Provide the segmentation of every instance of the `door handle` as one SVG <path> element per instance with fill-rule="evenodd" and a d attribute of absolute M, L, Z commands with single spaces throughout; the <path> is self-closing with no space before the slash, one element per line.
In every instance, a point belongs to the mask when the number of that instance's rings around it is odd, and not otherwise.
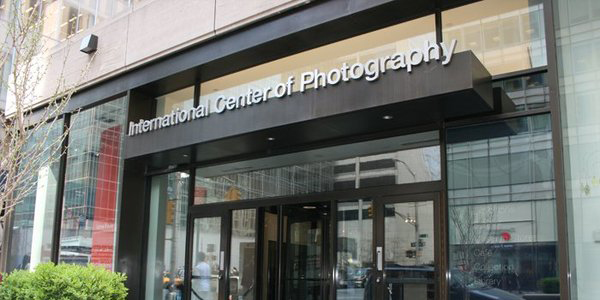
<path fill-rule="evenodd" d="M 224 251 L 220 251 L 219 260 L 219 269 L 220 271 L 224 271 L 225 270 L 224 261 Z"/>
<path fill-rule="evenodd" d="M 377 270 L 379 271 L 383 271 L 383 253 L 382 248 L 381 246 L 376 248 L 377 260 Z"/>

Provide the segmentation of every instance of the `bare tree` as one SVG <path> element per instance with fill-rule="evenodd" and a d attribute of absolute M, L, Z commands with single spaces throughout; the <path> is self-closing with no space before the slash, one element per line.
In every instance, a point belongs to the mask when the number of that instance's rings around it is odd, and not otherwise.
<path fill-rule="evenodd" d="M 488 263 L 494 254 L 495 250 L 489 247 L 489 244 L 495 242 L 494 233 L 497 227 L 497 208 L 494 204 L 478 205 L 455 205 L 449 204 L 449 217 L 451 226 L 454 230 L 455 239 L 452 246 L 454 249 L 452 252 L 454 265 L 471 274 L 478 274 L 478 276 L 462 276 L 458 281 L 464 287 L 469 287 L 475 285 L 482 284 L 494 274 L 488 268 Z M 467 300 L 470 298 L 470 294 L 465 292 L 464 299 Z"/>
<path fill-rule="evenodd" d="M 57 163 L 66 149 L 63 144 L 68 135 L 69 128 L 63 125 L 62 116 L 67 104 L 89 68 L 90 59 L 88 64 L 81 72 L 80 80 L 72 84 L 67 84 L 63 74 L 67 55 L 62 56 L 62 69 L 57 81 L 52 83 L 52 96 L 38 96 L 40 86 L 43 82 L 48 66 L 49 59 L 46 44 L 47 38 L 43 36 L 44 19 L 41 10 L 41 1 L 32 1 L 9 0 L 6 7 L 8 11 L 6 19 L 2 24 L 5 34 L 0 55 L 0 66 L 10 69 L 9 76 L 1 81 L 8 94 L 7 114 L 0 113 L 0 131 L 2 135 L 0 150 L 0 224 L 4 229 L 7 217 L 16 206 L 35 191 L 39 172 Z"/>

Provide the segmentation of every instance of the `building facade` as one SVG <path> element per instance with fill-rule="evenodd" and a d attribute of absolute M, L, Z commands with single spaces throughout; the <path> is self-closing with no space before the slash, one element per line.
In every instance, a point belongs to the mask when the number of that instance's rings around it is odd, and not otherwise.
<path fill-rule="evenodd" d="M 74 82 L 85 64 L 90 67 L 56 130 L 71 126 L 65 152 L 55 164 L 39 169 L 35 191 L 13 210 L 3 245 L 5 270 L 32 269 L 41 262 L 93 263 L 127 274 L 130 299 L 313 299 L 484 300 L 551 299 L 594 300 L 600 298 L 596 283 L 600 278 L 600 204 L 595 203 L 600 195 L 600 100 L 596 80 L 600 71 L 600 2 L 593 0 L 392 0 L 236 1 L 230 0 L 48 1 L 30 1 L 44 19 L 49 71 L 37 93 L 48 96 L 59 73 Z M 91 33 L 99 37 L 95 57 L 78 51 L 79 42 Z M 0 18 L 11 11 L 0 5 Z"/>

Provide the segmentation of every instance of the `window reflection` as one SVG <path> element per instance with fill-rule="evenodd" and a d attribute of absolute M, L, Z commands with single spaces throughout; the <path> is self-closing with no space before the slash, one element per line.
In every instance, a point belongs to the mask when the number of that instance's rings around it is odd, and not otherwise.
<path fill-rule="evenodd" d="M 247 209 L 245 210 L 234 210 L 232 213 L 232 227 L 231 246 L 229 294 L 232 300 L 251 300 L 255 299 L 256 288 L 255 284 L 256 238 L 256 209 Z"/>
<path fill-rule="evenodd" d="M 156 116 L 161 116 L 169 114 L 173 111 L 178 109 L 183 110 L 192 108 L 194 104 L 194 87 L 193 86 L 160 96 L 156 98 Z"/>
<path fill-rule="evenodd" d="M 420 18 L 354 37 L 303 52 L 208 81 L 202 83 L 200 91 L 200 102 L 204 103 L 218 94 L 224 94 L 235 95 L 247 92 L 249 88 L 258 89 L 270 87 L 280 82 L 284 82 L 289 76 L 299 77 L 302 72 L 311 71 L 315 69 L 326 70 L 339 67 L 344 63 L 352 64 L 358 62 L 364 63 L 370 59 L 387 55 L 391 55 L 399 51 L 404 51 L 414 48 L 422 48 L 424 41 L 435 41 L 435 25 L 434 15 Z M 294 92 L 298 91 L 301 85 L 294 85 Z"/>
<path fill-rule="evenodd" d="M 439 146 L 427 146 L 420 148 L 402 149 L 404 143 L 409 143 L 414 147 L 415 140 L 425 143 L 437 143 L 437 133 L 429 132 L 366 142 L 332 147 L 241 162 L 201 168 L 197 168 L 194 201 L 195 205 L 210 203 L 313 193 L 330 191 L 440 180 L 440 157 Z M 389 151 L 396 147 L 400 147 L 397 151 Z"/>
<path fill-rule="evenodd" d="M 517 111 L 529 110 L 538 108 L 549 107 L 549 89 L 547 79 L 547 73 L 537 73 L 518 77 L 506 79 L 494 82 L 494 87 L 501 87 L 506 94 L 513 102 Z"/>
<path fill-rule="evenodd" d="M 55 216 L 56 197 L 59 169 L 60 142 L 63 125 L 61 120 L 53 124 L 44 126 L 31 135 L 24 149 L 26 152 L 44 139 L 46 149 L 38 154 L 40 158 L 32 169 L 39 169 L 33 177 L 23 181 L 24 189 L 31 189 L 29 193 L 16 205 L 12 214 L 11 226 L 7 230 L 10 235 L 10 243 L 7 248 L 8 254 L 7 271 L 11 271 L 16 269 L 33 270 L 37 264 L 50 261 L 52 253 L 52 241 Z M 4 174 L 0 173 L 0 183 Z M 25 160 L 25 164 L 32 163 Z M 51 165 L 48 160 L 54 161 Z"/>
<path fill-rule="evenodd" d="M 485 294 L 493 295 L 499 299 L 515 299 L 531 294 L 557 294 L 559 290 L 544 288 L 544 282 L 554 282 L 558 288 L 556 241 L 557 241 L 552 146 L 549 115 L 541 115 L 448 130 L 448 207 L 451 281 L 450 294 L 452 300 L 473 299 L 476 295 Z M 480 139 L 473 140 L 475 131 L 479 133 Z"/>
<path fill-rule="evenodd" d="M 119 199 L 118 195 L 122 164 L 121 151 L 124 133 L 127 99 L 121 98 L 72 115 L 72 127 L 69 138 L 69 150 L 67 156 L 65 186 L 60 239 L 60 262 L 83 264 L 92 263 L 112 269 L 115 246 L 115 240 L 118 204 Z"/>
<path fill-rule="evenodd" d="M 543 6 L 540 0 L 486 0 L 443 12 L 443 36 L 444 40 L 456 39 L 458 42 L 456 51 L 472 50 L 492 75 L 506 73 L 547 65 L 545 34 L 543 17 Z"/>
<path fill-rule="evenodd" d="M 337 221 L 337 274 L 336 291 L 337 299 L 341 300 L 360 299 L 372 299 L 371 295 L 371 291 L 366 291 L 368 283 L 371 279 L 373 267 L 372 265 L 373 259 L 372 252 L 373 212 L 372 201 L 363 199 L 357 201 L 341 203 L 338 204 Z"/>
<path fill-rule="evenodd" d="M 187 215 L 189 174 L 182 172 L 177 172 L 153 177 L 151 185 L 148 232 L 145 299 L 181 299 L 183 292 Z"/>

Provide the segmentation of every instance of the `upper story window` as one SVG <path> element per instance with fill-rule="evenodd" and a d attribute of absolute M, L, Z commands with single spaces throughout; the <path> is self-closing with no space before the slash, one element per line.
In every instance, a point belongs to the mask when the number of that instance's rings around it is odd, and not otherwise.
<path fill-rule="evenodd" d="M 200 92 L 200 103 L 204 103 L 218 95 L 223 94 L 235 95 L 247 92 L 250 88 L 255 90 L 271 87 L 286 80 L 291 76 L 298 78 L 301 73 L 317 70 L 324 71 L 340 67 L 345 64 L 351 66 L 356 63 L 365 63 L 370 60 L 382 57 L 389 56 L 415 48 L 422 48 L 426 41 L 435 42 L 435 17 L 430 15 L 360 35 L 279 59 L 201 83 Z M 297 84 L 293 86 L 293 92 L 299 91 L 301 85 Z M 315 84 L 310 84 L 307 88 L 313 89 Z"/>
<path fill-rule="evenodd" d="M 43 22 L 42 35 L 50 41 L 58 42 L 66 39 L 88 28 L 95 26 L 100 22 L 111 18 L 129 9 L 135 1 L 129 0 L 28 0 L 21 5 L 19 9 L 26 13 L 30 13 L 41 17 Z M 14 14 L 14 9 L 19 6 L 11 5 L 11 1 L 0 0 L 0 19 L 8 19 L 9 13 Z"/>
<path fill-rule="evenodd" d="M 161 116 L 172 113 L 171 111 L 179 109 L 189 109 L 193 107 L 194 103 L 194 88 L 195 87 L 192 86 L 179 90 L 157 97 L 156 98 L 156 116 Z"/>
<path fill-rule="evenodd" d="M 454 39 L 458 40 L 456 52 L 471 50 L 486 67 L 492 75 L 513 72 L 547 65 L 546 45 L 544 23 L 543 5 L 541 0 L 486 0 L 449 10 L 442 13 L 443 27 L 443 40 L 448 41 Z"/>

